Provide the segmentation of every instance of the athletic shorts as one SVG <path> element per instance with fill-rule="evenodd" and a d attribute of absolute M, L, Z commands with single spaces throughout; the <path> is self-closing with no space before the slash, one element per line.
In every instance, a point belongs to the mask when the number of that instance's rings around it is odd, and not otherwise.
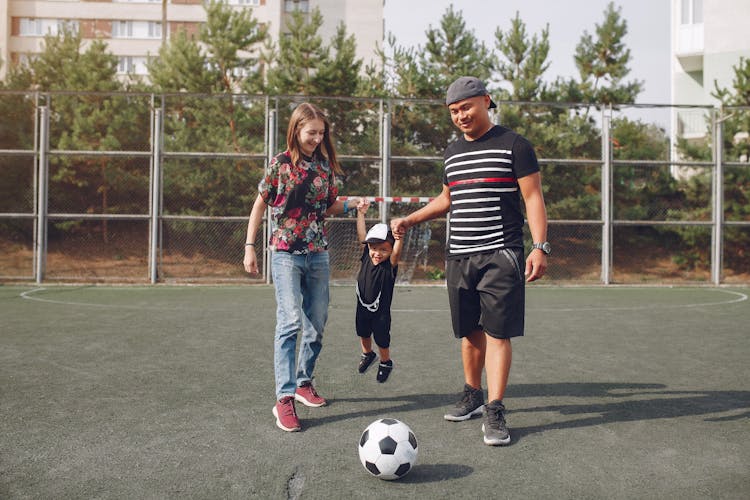
<path fill-rule="evenodd" d="M 483 330 L 494 338 L 509 338 L 524 335 L 525 299 L 525 284 L 522 248 L 503 248 L 490 253 L 476 254 L 457 259 L 448 260 L 446 266 L 446 278 L 453 329 L 456 338 L 462 338 L 477 330 Z"/>
<path fill-rule="evenodd" d="M 390 311 L 381 311 L 371 312 L 367 310 L 358 303 L 355 315 L 355 322 L 356 332 L 358 337 L 366 338 L 373 337 L 377 346 L 383 348 L 389 348 L 391 338 L 390 334 L 391 322 L 391 318 Z"/>

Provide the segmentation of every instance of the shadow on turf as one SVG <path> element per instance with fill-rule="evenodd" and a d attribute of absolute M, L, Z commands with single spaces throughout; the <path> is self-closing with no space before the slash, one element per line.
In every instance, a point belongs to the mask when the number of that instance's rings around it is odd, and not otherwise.
<path fill-rule="evenodd" d="M 429 483 L 461 478 L 468 476 L 475 470 L 471 467 L 463 464 L 418 464 L 407 474 L 398 481 L 401 483 Z"/>
<path fill-rule="evenodd" d="M 675 418 L 687 416 L 714 415 L 706 418 L 705 422 L 718 422 L 750 418 L 750 391 L 680 391 L 670 390 L 663 384 L 607 383 L 553 383 L 549 384 L 517 384 L 508 387 L 507 400 L 529 398 L 551 398 L 551 404 L 515 409 L 509 404 L 509 419 L 514 443 L 532 434 L 553 430 L 576 428 L 621 422 Z M 418 394 L 393 397 L 336 398 L 336 402 L 347 403 L 363 403 L 368 409 L 318 418 L 304 419 L 309 426 L 328 424 L 352 418 L 365 417 L 375 417 L 386 414 L 450 407 L 457 397 L 456 393 L 444 394 Z M 554 422 L 538 426 L 512 427 L 512 414 L 554 412 L 564 417 Z M 557 398 L 591 398 L 593 402 L 557 403 Z M 372 408 L 372 403 L 393 403 L 389 406 Z M 740 410 L 739 414 L 720 416 L 716 414 Z M 565 417 L 574 417 L 571 421 Z"/>
<path fill-rule="evenodd" d="M 508 397 L 516 398 L 531 397 L 562 397 L 595 398 L 597 402 L 569 404 L 554 404 L 524 408 L 515 410 L 511 409 L 510 413 L 556 412 L 563 416 L 574 416 L 573 420 L 562 419 L 548 424 L 518 428 L 513 426 L 512 433 L 514 442 L 532 434 L 548 431 L 601 425 L 611 423 L 675 418 L 689 416 L 710 415 L 740 410 L 739 414 L 706 418 L 705 422 L 716 422 L 745 419 L 750 418 L 750 391 L 682 391 L 668 390 L 665 384 L 562 383 L 556 384 L 531 384 L 514 386 L 508 390 Z M 620 401 L 605 401 L 608 397 Z M 579 417 L 588 414 L 587 418 Z"/>

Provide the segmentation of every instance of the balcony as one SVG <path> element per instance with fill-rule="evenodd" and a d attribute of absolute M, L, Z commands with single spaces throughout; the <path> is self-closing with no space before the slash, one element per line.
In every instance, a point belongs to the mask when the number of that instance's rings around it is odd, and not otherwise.
<path fill-rule="evenodd" d="M 704 37 L 704 26 L 702 22 L 695 24 L 684 24 L 679 26 L 676 55 L 681 65 L 686 72 L 700 71 L 703 67 Z"/>

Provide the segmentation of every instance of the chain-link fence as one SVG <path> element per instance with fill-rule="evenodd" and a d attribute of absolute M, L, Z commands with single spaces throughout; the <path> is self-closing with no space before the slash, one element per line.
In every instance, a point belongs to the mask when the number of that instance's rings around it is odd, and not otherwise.
<path fill-rule="evenodd" d="M 442 150 L 457 134 L 441 101 L 234 95 L 59 93 L 1 92 L 0 99 L 0 277 L 5 280 L 87 282 L 256 282 L 268 280 L 266 229 L 256 240 L 264 274 L 249 278 L 241 264 L 248 215 L 257 193 L 257 185 L 271 156 L 284 148 L 288 118 L 298 102 L 311 101 L 325 110 L 332 124 L 337 148 L 346 177 L 340 195 L 377 199 L 368 215 L 368 225 L 411 212 L 442 190 Z M 750 109 L 627 105 L 619 108 L 558 104 L 502 102 L 494 120 L 527 136 L 535 146 L 540 162 L 549 217 L 549 237 L 554 249 L 546 281 L 559 283 L 750 283 L 750 266 L 744 254 L 750 243 Z M 401 281 L 442 283 L 447 221 L 437 219 L 409 231 L 401 274 Z M 354 215 L 328 219 L 333 281 L 353 282 L 361 249 L 357 237 Z M 671 142 L 664 123 L 684 133 Z"/>

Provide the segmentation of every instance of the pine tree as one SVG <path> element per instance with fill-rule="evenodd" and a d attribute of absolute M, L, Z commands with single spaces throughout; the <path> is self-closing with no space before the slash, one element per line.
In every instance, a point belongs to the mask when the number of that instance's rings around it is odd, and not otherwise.
<path fill-rule="evenodd" d="M 506 34 L 498 28 L 495 33 L 495 44 L 498 51 L 505 59 L 497 64 L 497 71 L 502 81 L 513 90 L 502 90 L 501 97 L 505 99 L 521 101 L 537 101 L 545 92 L 545 85 L 542 78 L 549 66 L 548 57 L 550 45 L 549 40 L 549 25 L 544 29 L 539 37 L 535 33 L 529 40 L 525 25 L 517 12 L 511 23 L 511 27 Z"/>
<path fill-rule="evenodd" d="M 189 37 L 185 31 L 178 31 L 172 36 L 167 44 L 161 47 L 158 57 L 150 59 L 147 63 L 152 89 L 157 92 L 177 92 L 210 93 L 219 89 L 217 74 L 208 69 L 208 59 L 196 40 Z"/>
<path fill-rule="evenodd" d="M 583 102 L 602 104 L 632 103 L 640 92 L 642 87 L 642 82 L 638 81 L 623 82 L 630 71 L 628 66 L 631 56 L 630 50 L 626 48 L 623 40 L 627 32 L 627 21 L 621 18 L 621 8 L 615 9 L 614 4 L 610 2 L 604 12 L 605 19 L 602 24 L 596 24 L 596 39 L 585 30 L 576 50 L 575 60 L 580 76 L 579 86 L 581 93 L 580 97 Z"/>
<path fill-rule="evenodd" d="M 318 32 L 323 23 L 323 18 L 319 9 L 314 8 L 308 19 L 299 11 L 294 11 L 288 20 L 288 35 L 280 37 L 278 41 L 278 49 L 274 48 L 273 54 L 267 54 L 264 59 L 270 63 L 267 70 L 265 92 L 272 94 L 288 94 L 321 95 L 321 91 L 325 86 L 325 72 L 320 73 L 320 68 L 327 67 L 330 63 L 330 52 Z"/>
<path fill-rule="evenodd" d="M 429 85 L 422 90 L 421 98 L 443 98 L 448 85 L 458 77 L 470 75 L 485 81 L 489 79 L 493 70 L 493 59 L 485 44 L 476 37 L 474 30 L 468 29 L 461 11 L 455 11 L 451 4 L 441 18 L 438 28 L 429 27 L 426 33 L 427 41 L 420 57 L 420 69 L 426 74 Z"/>
<path fill-rule="evenodd" d="M 200 39 L 206 46 L 211 64 L 219 74 L 222 91 L 228 93 L 235 92 L 241 88 L 246 78 L 259 83 L 261 76 L 259 62 L 258 45 L 267 38 L 267 29 L 252 16 L 252 9 L 234 9 L 223 1 L 211 0 L 206 6 L 207 21 L 201 28 Z"/>

